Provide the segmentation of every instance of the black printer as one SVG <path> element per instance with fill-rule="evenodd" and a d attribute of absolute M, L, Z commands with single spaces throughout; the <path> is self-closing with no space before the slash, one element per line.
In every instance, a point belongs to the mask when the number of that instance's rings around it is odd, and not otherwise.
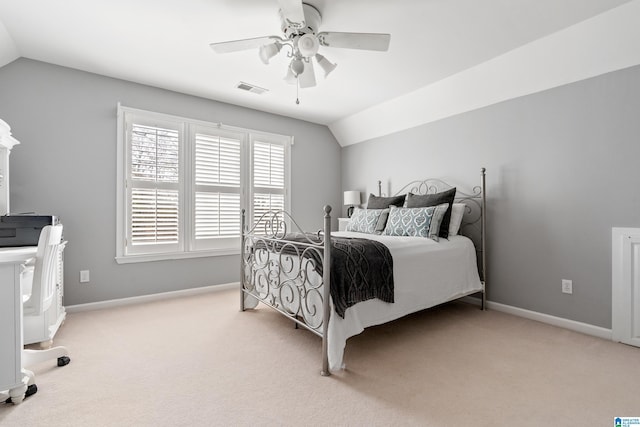
<path fill-rule="evenodd" d="M 56 225 L 60 222 L 57 217 L 52 215 L 18 214 L 0 216 L 0 247 L 37 246 L 40 234 L 42 228 L 48 225 Z"/>

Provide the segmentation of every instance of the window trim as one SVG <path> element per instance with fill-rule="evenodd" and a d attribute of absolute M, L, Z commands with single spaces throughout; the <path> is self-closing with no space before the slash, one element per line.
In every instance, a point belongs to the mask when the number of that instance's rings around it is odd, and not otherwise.
<path fill-rule="evenodd" d="M 241 207 L 245 207 L 245 217 L 251 220 L 253 207 L 250 200 L 252 184 L 252 141 L 257 138 L 272 142 L 282 143 L 285 148 L 285 210 L 289 212 L 291 208 L 291 148 L 295 142 L 293 136 L 283 135 L 178 116 L 122 106 L 119 102 L 117 108 L 117 163 L 116 172 L 117 176 L 116 189 L 116 254 L 115 259 L 118 264 L 196 258 L 218 256 L 236 255 L 240 253 L 239 240 L 236 248 L 195 249 L 193 233 L 194 226 L 192 205 L 183 194 L 188 195 L 193 192 L 193 185 L 186 171 L 192 171 L 195 153 L 192 138 L 198 128 L 208 128 L 215 127 L 226 132 L 243 134 L 241 162 L 241 182 L 245 183 L 240 189 Z M 125 186 L 129 171 L 125 118 L 126 114 L 144 116 L 146 122 L 154 120 L 161 122 L 180 123 L 180 133 L 183 140 L 180 150 L 180 213 L 181 217 L 179 225 L 180 235 L 179 250 L 174 252 L 126 254 L 126 239 L 128 232 L 128 191 Z"/>
<path fill-rule="evenodd" d="M 179 170 L 178 182 L 169 184 L 163 183 L 159 183 L 147 184 L 146 182 L 134 180 L 131 176 L 133 166 L 130 157 L 125 149 L 125 164 L 123 180 L 129 179 L 129 185 L 125 185 L 125 197 L 124 234 L 126 240 L 132 241 L 131 228 L 129 222 L 129 207 L 127 203 L 130 199 L 131 193 L 134 187 L 161 189 L 177 191 L 179 196 L 178 211 L 179 215 L 186 209 L 185 198 L 181 193 L 181 189 L 185 189 L 185 158 L 186 146 L 183 144 L 179 146 L 178 154 L 179 158 L 178 166 Z M 186 237 L 184 223 L 179 220 L 178 225 L 178 241 L 174 243 L 167 243 L 167 246 L 175 249 L 171 251 L 161 250 L 162 247 L 152 244 L 143 244 L 138 246 L 134 249 L 132 245 L 131 251 L 127 256 L 167 253 L 177 253 L 184 252 L 185 242 Z M 175 130 L 178 134 L 179 140 L 186 140 L 186 123 L 178 120 L 168 119 L 164 119 L 156 116 L 150 117 L 146 115 L 141 118 L 136 118 L 136 123 L 144 126 L 165 128 Z M 132 123 L 127 123 L 123 118 L 124 131 L 123 136 L 126 148 L 126 134 L 132 131 Z"/>

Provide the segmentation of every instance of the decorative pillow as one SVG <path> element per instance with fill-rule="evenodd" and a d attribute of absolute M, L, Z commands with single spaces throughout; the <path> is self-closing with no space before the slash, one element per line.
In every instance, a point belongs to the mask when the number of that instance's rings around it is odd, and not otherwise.
<path fill-rule="evenodd" d="M 375 231 L 383 211 L 388 211 L 388 209 L 368 209 L 354 208 L 354 211 L 346 228 L 346 231 L 350 231 L 373 234 L 380 234 L 380 232 Z"/>
<path fill-rule="evenodd" d="M 423 195 L 416 195 L 408 192 L 406 207 L 409 208 L 425 207 L 436 206 L 445 203 L 449 204 L 451 206 L 454 202 L 456 191 L 455 187 L 439 193 Z M 449 233 L 449 228 L 451 213 L 451 209 L 448 208 L 443 218 L 439 233 L 440 238 L 441 237 L 447 238 Z"/>
<path fill-rule="evenodd" d="M 462 203 L 454 203 L 451 208 L 451 214 L 449 228 L 449 236 L 454 236 L 458 234 L 464 214 L 466 208 L 466 204 Z"/>
<path fill-rule="evenodd" d="M 400 207 L 404 205 L 406 195 L 404 194 L 399 196 L 387 197 L 380 197 L 370 193 L 368 200 L 367 209 L 385 209 L 391 206 L 398 206 Z"/>
<path fill-rule="evenodd" d="M 438 234 L 443 217 L 448 208 L 448 204 L 441 204 L 441 205 L 422 208 L 400 208 L 393 206 L 390 207 L 389 217 L 383 235 L 400 236 L 407 236 L 428 237 L 438 242 Z"/>

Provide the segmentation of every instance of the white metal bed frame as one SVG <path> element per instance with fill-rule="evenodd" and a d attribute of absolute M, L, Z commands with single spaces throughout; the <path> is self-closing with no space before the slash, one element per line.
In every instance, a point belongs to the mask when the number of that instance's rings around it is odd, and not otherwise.
<path fill-rule="evenodd" d="M 331 314 L 330 294 L 331 248 L 331 206 L 325 205 L 324 210 L 324 229 L 314 234 L 304 233 L 289 213 L 282 211 L 269 211 L 250 229 L 246 228 L 245 210 L 242 210 L 240 303 L 240 311 L 255 307 L 260 301 L 279 312 L 301 326 L 322 338 L 322 376 L 330 376 L 328 357 L 328 327 Z M 469 237 L 475 244 L 482 287 L 481 309 L 486 310 L 486 288 L 487 284 L 486 261 L 486 173 L 486 169 L 481 168 L 481 184 L 468 193 L 456 190 L 455 203 L 465 203 L 466 209 L 459 234 Z M 400 189 L 396 194 L 411 192 L 415 194 L 434 194 L 454 187 L 442 180 L 430 178 L 411 182 Z M 286 236 L 291 230 L 305 235 L 303 242 L 287 240 Z M 320 281 L 313 280 L 312 270 L 318 267 L 316 263 L 322 263 L 322 276 Z M 380 181 L 378 181 L 378 194 L 382 194 Z M 316 320 L 321 309 L 322 317 Z"/>

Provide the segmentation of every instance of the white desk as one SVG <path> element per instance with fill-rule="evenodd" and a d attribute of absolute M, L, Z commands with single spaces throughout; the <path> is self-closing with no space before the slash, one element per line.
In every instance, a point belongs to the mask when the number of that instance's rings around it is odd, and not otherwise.
<path fill-rule="evenodd" d="M 27 386 L 25 376 L 22 372 L 22 350 L 23 346 L 22 315 L 23 308 L 20 281 L 20 267 L 26 260 L 35 256 L 38 248 L 34 247 L 6 248 L 0 248 L 0 391 L 7 390 L 14 403 L 22 402 Z"/>

